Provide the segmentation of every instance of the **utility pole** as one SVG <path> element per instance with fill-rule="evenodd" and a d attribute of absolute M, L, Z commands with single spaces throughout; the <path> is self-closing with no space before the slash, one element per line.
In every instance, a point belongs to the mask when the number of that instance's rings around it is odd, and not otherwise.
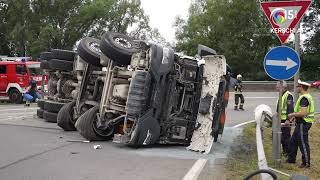
<path fill-rule="evenodd" d="M 295 50 L 300 57 L 300 21 L 295 28 Z M 299 96 L 298 92 L 297 91 L 298 80 L 300 77 L 300 71 L 299 71 L 295 74 L 294 79 L 294 101 L 296 102 Z"/>

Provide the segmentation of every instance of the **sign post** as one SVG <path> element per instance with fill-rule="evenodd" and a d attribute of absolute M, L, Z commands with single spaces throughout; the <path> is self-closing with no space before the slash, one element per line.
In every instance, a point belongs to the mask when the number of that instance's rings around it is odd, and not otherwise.
<path fill-rule="evenodd" d="M 299 30 L 300 26 L 300 22 L 296 28 L 295 37 L 295 50 L 299 55 L 300 53 L 300 32 Z M 300 74 L 298 71 L 294 77 L 294 102 L 296 102 L 299 96 L 297 89 L 298 81 L 299 77 L 300 79 Z"/>

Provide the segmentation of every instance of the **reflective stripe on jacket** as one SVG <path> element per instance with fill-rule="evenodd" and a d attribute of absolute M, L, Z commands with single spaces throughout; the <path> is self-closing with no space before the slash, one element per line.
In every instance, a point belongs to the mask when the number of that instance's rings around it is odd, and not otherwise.
<path fill-rule="evenodd" d="M 287 112 L 288 97 L 289 95 L 293 96 L 292 95 L 289 91 L 286 91 L 282 96 L 282 100 L 281 111 L 282 109 L 281 116 L 281 120 L 286 120 L 288 119 Z M 279 98 L 277 101 L 277 107 L 280 107 L 278 106 L 279 102 Z"/>
<path fill-rule="evenodd" d="M 308 102 L 309 102 L 309 106 L 307 108 L 307 115 L 304 117 L 303 118 L 305 122 L 309 123 L 313 123 L 314 119 L 314 104 L 313 97 L 308 93 L 309 94 L 300 95 L 299 98 L 296 103 L 294 110 L 294 112 L 301 112 L 301 109 L 300 102 L 303 97 L 307 98 Z"/>

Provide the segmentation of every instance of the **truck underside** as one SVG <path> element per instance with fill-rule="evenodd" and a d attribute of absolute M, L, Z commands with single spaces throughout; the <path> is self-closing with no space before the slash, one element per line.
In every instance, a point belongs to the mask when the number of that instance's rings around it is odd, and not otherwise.
<path fill-rule="evenodd" d="M 82 136 L 90 140 L 108 140 L 113 138 L 113 142 L 135 146 L 151 145 L 156 143 L 163 144 L 174 144 L 189 145 L 188 149 L 208 153 L 212 146 L 213 141 L 217 140 L 219 134 L 222 134 L 225 117 L 225 109 L 227 101 L 229 77 L 225 58 L 205 49 L 200 50 L 198 58 L 179 55 L 174 53 L 171 49 L 152 44 L 144 44 L 141 48 L 130 55 L 126 64 L 122 57 L 121 61 L 116 59 L 114 52 L 110 51 L 110 47 L 102 40 L 100 46 L 102 52 L 100 58 L 103 65 L 102 71 L 105 77 L 100 79 L 103 86 L 101 94 L 97 97 L 101 97 L 100 106 L 95 106 L 81 115 L 75 124 L 75 126 Z M 126 47 L 130 40 L 118 38 L 114 38 L 116 42 L 124 43 L 121 48 Z M 102 48 L 109 47 L 107 51 Z M 205 52 L 203 57 L 199 56 Z"/>

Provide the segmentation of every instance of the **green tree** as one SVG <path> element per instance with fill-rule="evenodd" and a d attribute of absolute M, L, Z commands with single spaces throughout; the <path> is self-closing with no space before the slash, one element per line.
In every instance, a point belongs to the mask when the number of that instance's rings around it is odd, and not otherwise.
<path fill-rule="evenodd" d="M 76 41 L 86 36 L 100 37 L 105 31 L 112 31 L 126 33 L 129 27 L 136 23 L 138 27 L 147 25 L 141 23 L 141 22 L 146 23 L 143 19 L 147 19 L 141 7 L 140 0 L 97 0 L 93 1 L 69 0 L 68 1 L 62 0 L 57 0 L 46 8 L 42 8 L 46 0 L 41 0 L 44 2 L 39 4 L 40 0 L 36 2 L 39 8 L 39 13 L 45 15 L 40 19 L 42 26 L 39 33 L 38 39 L 34 42 L 33 47 L 35 48 L 34 53 L 39 52 L 43 46 L 49 49 L 53 47 L 70 49 L 74 47 Z M 46 13 L 49 8 L 50 12 Z"/>
<path fill-rule="evenodd" d="M 8 9 L 8 6 L 4 3 L 1 2 L 0 5 L 0 55 L 10 55 L 12 54 L 9 46 L 9 38 L 7 37 L 8 31 L 6 27 L 7 27 L 7 21 L 6 17 Z"/>
<path fill-rule="evenodd" d="M 306 41 L 304 43 L 304 50 L 302 55 L 302 59 L 301 76 L 304 80 L 313 80 L 320 79 L 320 25 L 320 2 L 315 0 L 314 0 L 309 10 L 309 13 L 304 17 L 303 24 L 304 32 L 308 34 L 310 34 Z"/>
<path fill-rule="evenodd" d="M 233 68 L 234 72 L 243 74 L 245 79 L 260 80 L 268 78 L 263 69 L 263 60 L 265 55 L 272 46 L 279 44 L 277 37 L 269 31 L 271 28 L 264 15 L 260 9 L 260 5 L 254 0 L 235 0 L 231 1 L 219 0 L 198 0 L 193 3 L 189 10 L 189 17 L 186 22 L 178 18 L 177 17 L 175 25 L 177 41 L 177 49 L 184 51 L 189 54 L 195 54 L 196 50 L 197 44 L 203 44 L 214 49 L 220 54 L 226 55 L 227 63 Z"/>
<path fill-rule="evenodd" d="M 9 0 L 1 2 L 0 11 L 0 17 L 3 23 L 0 25 L 0 29 L 4 29 L 0 35 L 2 41 L 0 45 L 7 46 L 10 50 L 4 50 L 8 53 L 11 49 L 14 55 L 30 55 L 37 56 L 42 51 L 46 51 L 53 48 L 70 49 L 74 48 L 77 41 L 86 36 L 90 36 L 99 38 L 105 31 L 111 31 L 127 33 L 130 27 L 135 27 L 132 31 L 136 31 L 138 36 L 143 29 L 150 29 L 148 23 L 149 21 L 141 6 L 140 0 L 49 0 Z"/>

